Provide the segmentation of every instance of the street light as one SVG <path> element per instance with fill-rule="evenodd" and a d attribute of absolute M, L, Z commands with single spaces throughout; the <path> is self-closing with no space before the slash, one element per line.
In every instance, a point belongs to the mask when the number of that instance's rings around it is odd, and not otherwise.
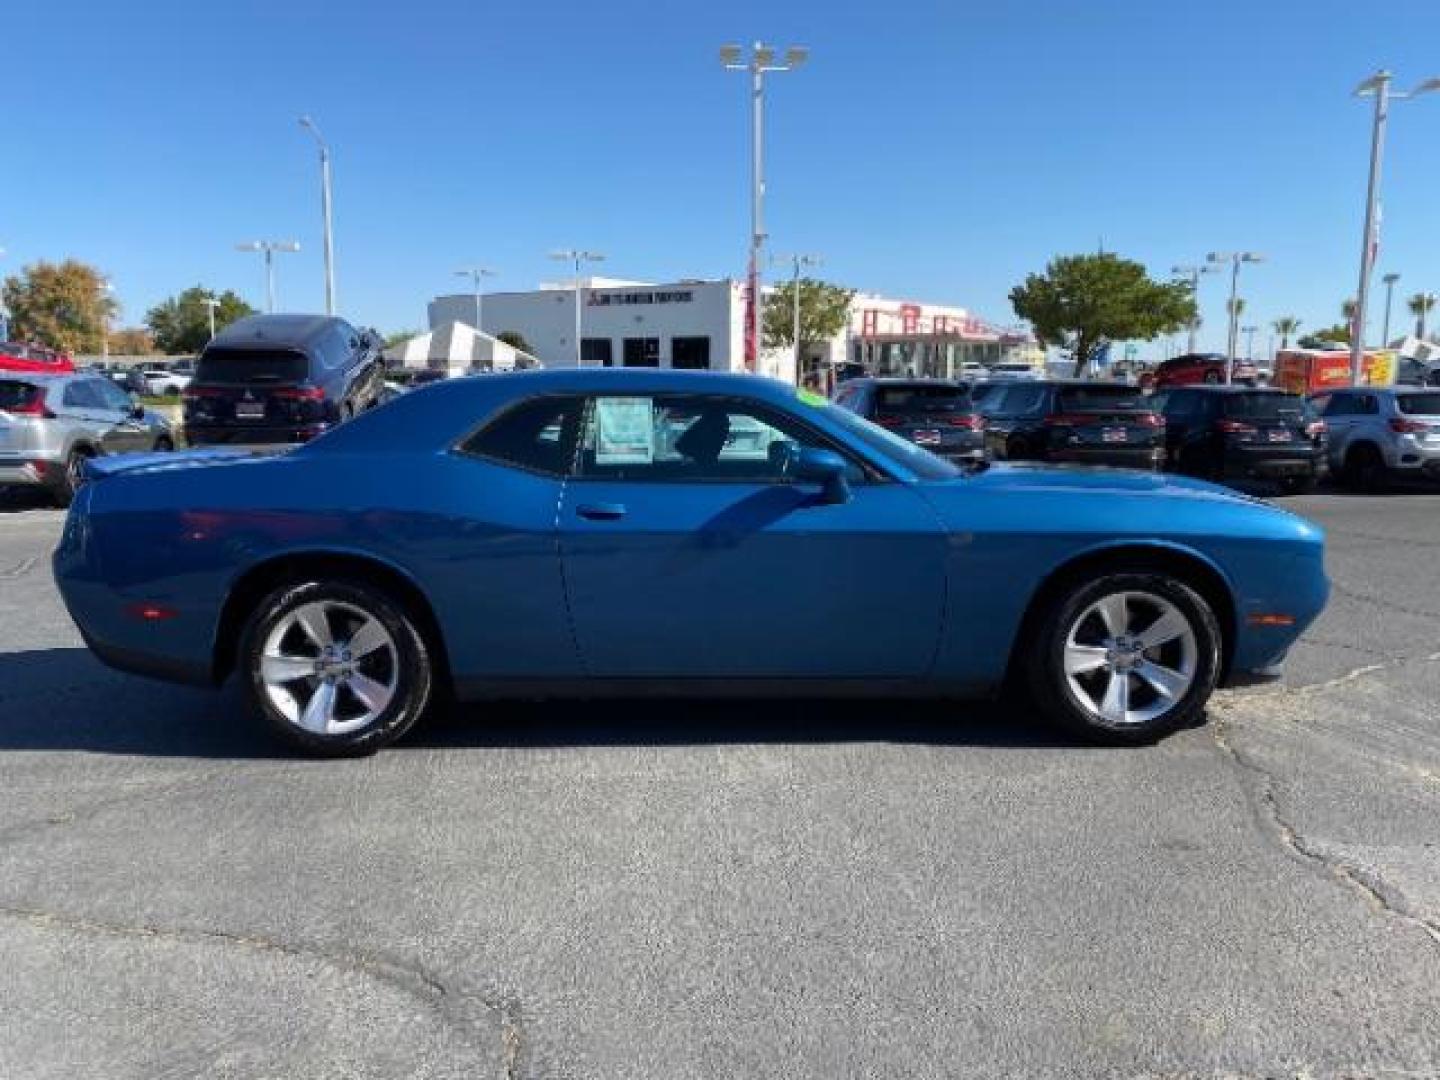
<path fill-rule="evenodd" d="M 335 316 L 335 290 L 333 256 L 332 203 L 331 170 L 329 148 L 312 119 L 307 115 L 299 118 L 299 125 L 310 132 L 317 142 L 320 156 L 321 170 L 324 263 L 326 315 Z"/>
<path fill-rule="evenodd" d="M 776 62 L 774 48 L 756 41 L 747 62 L 739 45 L 727 44 L 719 49 L 720 62 L 727 70 L 748 71 L 751 77 L 751 129 L 752 140 L 750 252 L 747 273 L 747 303 L 745 329 L 746 368 L 753 370 L 758 359 L 760 314 L 760 266 L 765 235 L 763 224 L 763 126 L 764 74 L 794 70 L 808 59 L 809 51 L 806 47 L 793 46 L 786 49 L 783 60 Z"/>
<path fill-rule="evenodd" d="M 1356 87 L 1354 96 L 1375 98 L 1366 204 L 1358 289 L 1351 331 L 1351 382 L 1355 387 L 1361 384 L 1363 352 L 1363 329 L 1365 325 L 1369 282 L 1378 245 L 1378 228 L 1377 211 L 1386 122 L 1390 99 L 1404 100 L 1440 89 L 1440 77 L 1426 79 L 1408 93 L 1391 91 L 1392 72 L 1383 69 Z"/>
<path fill-rule="evenodd" d="M 564 249 L 550 252 L 548 257 L 573 264 L 575 274 L 574 281 L 575 296 L 574 311 L 574 342 L 575 364 L 578 368 L 582 365 L 581 345 L 582 317 L 581 311 L 582 271 L 582 264 L 586 262 L 599 262 L 605 259 L 605 254 L 576 249 Z"/>
<path fill-rule="evenodd" d="M 1198 265 L 1179 265 L 1172 267 L 1171 273 L 1178 276 L 1189 276 L 1192 287 L 1192 296 L 1197 302 L 1197 313 L 1195 318 L 1190 321 L 1189 331 L 1188 350 L 1191 355 L 1197 352 L 1197 337 L 1199 324 L 1198 307 L 1198 292 L 1201 274 L 1214 272 L 1218 272 L 1218 267 L 1205 264 Z"/>
<path fill-rule="evenodd" d="M 772 256 L 772 262 L 789 262 L 792 268 L 792 337 L 795 359 L 795 378 L 798 384 L 801 380 L 803 359 L 801 351 L 800 328 L 800 272 L 802 267 L 820 266 L 822 259 L 817 255 L 799 253 L 782 256 Z"/>
<path fill-rule="evenodd" d="M 263 254 L 266 274 L 267 311 L 273 313 L 275 309 L 275 282 L 273 257 L 276 252 L 293 253 L 300 251 L 300 245 L 294 241 L 264 241 L 256 240 L 235 245 L 237 250 L 244 252 L 258 252 Z"/>
<path fill-rule="evenodd" d="M 1231 263 L 1232 277 L 1229 305 L 1229 325 L 1227 341 L 1227 360 L 1225 368 L 1225 383 L 1229 386 L 1232 382 L 1235 354 L 1237 346 L 1238 314 L 1236 302 L 1237 296 L 1239 267 L 1243 263 L 1258 263 L 1264 261 L 1263 256 L 1252 252 L 1232 252 L 1228 253 L 1212 252 L 1207 255 L 1207 263 L 1215 264 Z"/>
<path fill-rule="evenodd" d="M 1394 286 L 1401 276 L 1398 272 L 1392 272 L 1383 276 L 1382 280 L 1386 287 L 1386 298 L 1381 347 L 1389 348 L 1391 309 Z"/>
<path fill-rule="evenodd" d="M 455 276 L 469 277 L 473 283 L 475 319 L 475 329 L 483 334 L 482 317 L 482 278 L 498 276 L 496 271 L 480 266 L 472 266 L 454 270 Z"/>
<path fill-rule="evenodd" d="M 214 339 L 216 332 L 216 320 L 215 313 L 221 302 L 216 298 L 212 296 L 204 298 L 201 302 L 207 308 L 209 333 L 209 338 Z"/>

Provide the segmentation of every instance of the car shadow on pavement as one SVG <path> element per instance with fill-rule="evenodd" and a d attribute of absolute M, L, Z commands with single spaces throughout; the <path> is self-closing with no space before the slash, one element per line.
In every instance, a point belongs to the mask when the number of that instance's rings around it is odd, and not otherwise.
<path fill-rule="evenodd" d="M 809 744 L 871 742 L 957 746 L 1036 748 L 1083 746 L 1045 724 L 1028 705 L 1003 702 L 961 702 L 926 699 L 643 699 L 504 701 L 446 706 L 421 724 L 394 749 L 457 749 L 733 744 Z M 128 676 L 103 667 L 88 651 L 77 646 L 0 655 L 0 751 L 51 751 L 165 757 L 232 759 L 282 759 L 295 756 L 245 713 L 233 680 L 219 692 Z"/>

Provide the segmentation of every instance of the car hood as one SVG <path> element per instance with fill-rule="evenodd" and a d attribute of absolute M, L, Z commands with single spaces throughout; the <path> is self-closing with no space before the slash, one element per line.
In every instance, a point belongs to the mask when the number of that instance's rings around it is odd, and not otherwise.
<path fill-rule="evenodd" d="M 1189 498 L 1265 504 L 1260 500 L 1228 488 L 1205 481 L 1171 474 L 1097 466 L 1068 466 L 1062 469 L 1039 464 L 1002 463 L 943 482 L 944 486 L 965 486 L 993 491 L 1007 490 L 1107 494 L 1134 494 L 1149 493 Z"/>

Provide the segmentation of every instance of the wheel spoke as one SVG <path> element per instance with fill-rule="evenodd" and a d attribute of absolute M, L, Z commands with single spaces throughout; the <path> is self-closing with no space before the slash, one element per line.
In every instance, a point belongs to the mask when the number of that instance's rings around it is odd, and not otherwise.
<path fill-rule="evenodd" d="M 1103 599 L 1095 606 L 1106 628 L 1107 635 L 1112 638 L 1123 636 L 1128 629 L 1129 617 L 1127 599 L 1124 593 L 1114 593 Z"/>
<path fill-rule="evenodd" d="M 1075 675 L 1093 671 L 1104 666 L 1107 661 L 1107 651 L 1104 647 L 1071 643 L 1066 646 L 1064 663 L 1066 672 L 1071 675 Z"/>
<path fill-rule="evenodd" d="M 388 705 L 393 695 L 393 689 L 356 671 L 346 679 L 345 684 L 352 694 L 373 714 L 378 714 Z"/>
<path fill-rule="evenodd" d="M 274 685 L 289 683 L 315 674 L 315 661 L 309 658 L 280 655 L 264 655 L 261 660 L 261 677 L 267 683 Z"/>
<path fill-rule="evenodd" d="M 390 636 L 378 620 L 372 618 L 366 621 L 351 638 L 346 648 L 352 659 L 357 660 L 379 649 L 390 645 Z"/>
<path fill-rule="evenodd" d="M 1178 638 L 1190 631 L 1189 623 L 1176 608 L 1166 608 L 1160 615 L 1147 629 L 1137 636 L 1144 650 L 1152 649 Z"/>
<path fill-rule="evenodd" d="M 326 611 L 322 604 L 312 603 L 303 606 L 296 610 L 295 615 L 297 621 L 313 644 L 322 649 L 333 645 L 333 639 Z"/>
<path fill-rule="evenodd" d="M 1101 714 L 1107 721 L 1117 724 L 1126 722 L 1129 709 L 1129 673 L 1124 671 L 1112 671 L 1100 707 Z"/>
<path fill-rule="evenodd" d="M 336 685 L 329 682 L 321 682 L 316 688 L 310 699 L 306 704 L 299 721 L 301 727 L 316 734 L 328 734 L 334 719 L 336 695 Z"/>
<path fill-rule="evenodd" d="M 1182 673 L 1150 661 L 1146 661 L 1134 666 L 1133 672 L 1149 685 L 1163 698 L 1170 701 L 1178 700 L 1188 689 L 1192 679 Z"/>

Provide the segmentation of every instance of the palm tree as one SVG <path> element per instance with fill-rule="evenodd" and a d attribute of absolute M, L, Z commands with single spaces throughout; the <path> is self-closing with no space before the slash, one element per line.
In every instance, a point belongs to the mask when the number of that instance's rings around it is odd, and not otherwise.
<path fill-rule="evenodd" d="M 1357 302 L 1354 298 L 1343 300 L 1341 307 L 1342 317 L 1347 324 L 1352 324 L 1358 307 Z"/>
<path fill-rule="evenodd" d="M 1436 293 L 1422 293 L 1413 294 L 1407 301 L 1408 310 L 1417 318 L 1416 331 L 1416 337 L 1424 340 L 1426 331 L 1426 317 L 1429 311 L 1435 307 L 1437 300 Z"/>
<path fill-rule="evenodd" d="M 1246 305 L 1246 299 L 1237 297 L 1233 300 L 1227 300 L 1226 305 L 1227 313 L 1238 319 L 1245 309 Z"/>
<path fill-rule="evenodd" d="M 1272 324 L 1274 331 L 1282 336 L 1281 349 L 1287 349 L 1290 335 L 1296 333 L 1302 322 L 1299 318 L 1287 315 L 1277 318 Z"/>

